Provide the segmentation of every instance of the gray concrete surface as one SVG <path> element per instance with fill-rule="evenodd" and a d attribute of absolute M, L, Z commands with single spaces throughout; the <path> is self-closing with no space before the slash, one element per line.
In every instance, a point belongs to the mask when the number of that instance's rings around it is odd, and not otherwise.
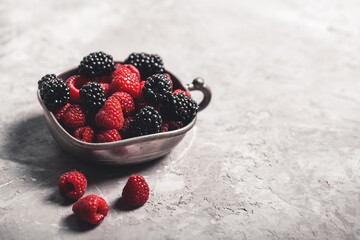
<path fill-rule="evenodd" d="M 266 0 L 248 1 L 149 1 L 49 1 L 1 0 L 0 5 L 0 70 L 1 74 L 0 137 L 0 239 L 360 239 L 360 2 L 335 0 L 299 1 Z M 199 114 L 197 125 L 170 154 L 161 159 L 141 165 L 111 168 L 84 164 L 59 148 L 50 135 L 45 125 L 41 108 L 36 99 L 37 79 L 48 73 L 56 73 L 77 65 L 84 55 L 100 49 L 121 60 L 134 51 L 157 53 L 163 57 L 166 67 L 188 84 L 195 76 L 202 76 L 213 89 L 213 98 L 209 107 Z M 109 215 L 101 225 L 92 229 L 80 222 L 72 215 L 71 204 L 63 201 L 57 190 L 57 181 L 60 175 L 71 168 L 85 172 L 89 182 L 87 193 L 102 196 L 110 205 Z M 119 200 L 122 189 L 129 175 L 134 173 L 143 175 L 149 183 L 151 194 L 147 204 L 136 210 L 125 210 Z"/>

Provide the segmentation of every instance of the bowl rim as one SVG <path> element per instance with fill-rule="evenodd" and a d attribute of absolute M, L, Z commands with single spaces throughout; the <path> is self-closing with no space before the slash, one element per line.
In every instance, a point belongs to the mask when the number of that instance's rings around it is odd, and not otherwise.
<path fill-rule="evenodd" d="M 44 112 L 51 121 L 47 121 L 48 125 L 51 129 L 55 130 L 70 142 L 77 147 L 86 149 L 97 150 L 103 150 L 131 145 L 141 143 L 145 143 L 150 141 L 164 139 L 174 137 L 185 134 L 187 132 L 194 126 L 197 119 L 197 116 L 189 123 L 185 126 L 179 129 L 166 132 L 163 132 L 130 138 L 114 142 L 100 143 L 91 143 L 83 142 L 77 139 L 70 134 L 58 121 L 55 117 L 53 113 L 47 108 L 41 98 L 39 88 L 37 91 L 37 97 L 40 104 Z M 171 77 L 173 81 L 176 80 L 177 82 L 184 90 L 189 91 L 186 87 L 184 87 L 177 77 L 170 72 L 165 69 L 165 73 L 168 73 Z M 56 75 L 59 76 L 68 74 L 77 70 L 77 68 L 73 68 Z M 116 61 L 114 63 L 120 63 L 122 62 Z"/>

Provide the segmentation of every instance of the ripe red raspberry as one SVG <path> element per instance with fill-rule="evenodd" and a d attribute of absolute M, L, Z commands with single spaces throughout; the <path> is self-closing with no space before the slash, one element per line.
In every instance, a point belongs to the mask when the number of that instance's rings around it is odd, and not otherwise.
<path fill-rule="evenodd" d="M 79 199 L 84 195 L 87 185 L 87 180 L 83 174 L 77 171 L 73 171 L 65 173 L 60 177 L 58 184 L 59 189 L 62 196 L 68 199 L 75 200 Z"/>
<path fill-rule="evenodd" d="M 109 209 L 107 204 L 105 200 L 102 198 L 98 196 L 94 195 L 89 195 L 83 198 L 82 198 L 75 203 L 72 208 L 74 214 L 82 220 L 88 223 L 96 225 L 101 223 L 107 215 Z"/>
<path fill-rule="evenodd" d="M 122 139 L 125 139 L 129 137 L 129 131 L 128 133 L 130 125 L 130 124 L 133 118 L 133 117 L 130 116 L 126 118 L 125 117 L 124 122 L 122 127 L 119 131 L 119 133 Z"/>
<path fill-rule="evenodd" d="M 64 114 L 67 108 L 71 106 L 71 105 L 72 104 L 68 103 L 63 107 L 61 108 L 56 110 L 54 113 L 55 117 L 61 125 L 63 122 L 63 120 Z"/>
<path fill-rule="evenodd" d="M 144 99 L 142 90 L 146 82 L 145 81 L 141 81 L 140 83 L 140 87 L 139 94 L 136 98 L 136 101 L 139 102 L 145 102 L 145 99 Z"/>
<path fill-rule="evenodd" d="M 131 176 L 130 176 L 123 190 L 122 194 L 122 198 L 128 206 L 136 207 L 144 205 L 147 200 L 148 200 L 149 194 L 149 189 L 148 185 L 143 177 L 139 175 L 133 175 Z"/>
<path fill-rule="evenodd" d="M 177 94 L 181 94 L 181 93 L 188 97 L 189 98 L 191 98 L 190 93 L 186 91 L 180 90 L 182 89 L 178 89 L 176 90 L 171 94 L 173 95 Z"/>
<path fill-rule="evenodd" d="M 135 73 L 133 73 L 131 69 L 128 67 L 123 67 L 118 70 L 116 75 L 112 81 L 110 87 L 110 91 L 111 93 L 120 92 L 128 92 L 132 97 L 136 98 L 139 94 L 140 88 L 140 84 L 138 79 Z"/>
<path fill-rule="evenodd" d="M 77 129 L 74 131 L 73 136 L 77 139 L 84 142 L 92 143 L 94 139 L 94 135 L 95 135 L 94 131 L 91 127 L 87 126 L 83 127 L 81 127 Z"/>
<path fill-rule="evenodd" d="M 74 129 L 85 126 L 86 121 L 85 118 L 85 114 L 80 105 L 74 104 L 76 105 L 72 105 L 67 108 L 64 114 L 63 121 L 64 126 L 70 129 Z"/>
<path fill-rule="evenodd" d="M 113 130 L 104 130 L 99 132 L 96 136 L 96 142 L 99 143 L 112 142 L 119 141 L 121 140 L 121 136 L 120 136 L 118 131 L 115 129 L 111 129 Z"/>
<path fill-rule="evenodd" d="M 80 103 L 80 96 L 79 91 L 83 85 L 85 85 L 88 81 L 89 83 L 89 79 L 79 75 L 75 75 L 68 78 L 65 83 L 69 87 L 70 91 L 70 102 L 73 103 Z"/>
<path fill-rule="evenodd" d="M 95 123 L 97 127 L 105 129 L 119 129 L 122 127 L 124 119 L 121 106 L 118 100 L 114 98 L 109 98 L 104 104 L 104 105 L 98 112 L 95 117 Z"/>
<path fill-rule="evenodd" d="M 112 97 L 109 98 L 114 98 L 116 99 L 120 102 L 123 114 L 125 117 L 133 114 L 135 110 L 135 105 L 134 100 L 130 94 L 125 92 L 117 92 L 110 96 Z"/>

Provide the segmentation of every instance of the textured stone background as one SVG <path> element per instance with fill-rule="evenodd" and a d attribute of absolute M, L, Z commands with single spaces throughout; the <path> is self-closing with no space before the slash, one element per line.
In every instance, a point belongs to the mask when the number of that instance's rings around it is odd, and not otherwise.
<path fill-rule="evenodd" d="M 0 239 L 300 239 L 360 239 L 360 2 L 335 0 L 299 1 L 266 0 L 248 1 L 174 1 L 94 1 L 19 1 L 1 0 L 0 5 L 0 66 L 1 100 L 0 111 Z M 37 80 L 47 73 L 57 73 L 77 65 L 84 55 L 100 49 L 121 60 L 134 51 L 157 53 L 163 57 L 166 66 L 187 84 L 196 76 L 202 76 L 213 89 L 213 99 L 208 108 L 199 114 L 197 124 L 170 154 L 161 159 L 141 165 L 111 168 L 84 164 L 60 149 L 49 134 L 36 95 Z M 109 215 L 100 226 L 91 229 L 72 216 L 71 204 L 64 202 L 57 192 L 57 181 L 60 175 L 71 168 L 83 171 L 89 179 L 87 194 L 97 194 L 106 199 L 110 206 Z M 128 176 L 136 172 L 146 177 L 151 189 L 151 196 L 146 206 L 130 211 L 123 208 L 118 200 Z"/>

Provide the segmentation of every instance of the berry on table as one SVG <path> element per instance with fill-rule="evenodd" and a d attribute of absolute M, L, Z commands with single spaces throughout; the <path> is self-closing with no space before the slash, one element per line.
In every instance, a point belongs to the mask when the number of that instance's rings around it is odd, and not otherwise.
<path fill-rule="evenodd" d="M 123 189 L 122 196 L 122 200 L 128 205 L 132 207 L 137 207 L 141 206 L 145 204 L 149 197 L 149 187 L 145 180 L 142 176 L 138 175 L 134 175 L 130 176 L 124 188 Z"/>
<path fill-rule="evenodd" d="M 109 208 L 105 200 L 102 198 L 98 196 L 94 195 L 89 195 L 85 197 L 84 197 L 79 200 L 73 205 L 72 209 L 75 215 L 80 219 L 88 223 L 95 225 L 100 224 L 104 219 L 107 216 Z"/>
<path fill-rule="evenodd" d="M 100 51 L 101 52 L 97 52 L 91 53 L 83 58 L 83 59 L 78 67 L 79 74 L 86 77 L 94 77 L 109 76 L 115 69 L 115 64 L 114 64 L 112 56 Z"/>
<path fill-rule="evenodd" d="M 73 171 L 65 173 L 60 177 L 58 184 L 58 187 L 60 192 L 62 196 L 68 199 L 75 200 L 80 199 L 84 194 L 86 190 L 87 184 L 87 180 L 83 174 L 77 171 Z"/>

